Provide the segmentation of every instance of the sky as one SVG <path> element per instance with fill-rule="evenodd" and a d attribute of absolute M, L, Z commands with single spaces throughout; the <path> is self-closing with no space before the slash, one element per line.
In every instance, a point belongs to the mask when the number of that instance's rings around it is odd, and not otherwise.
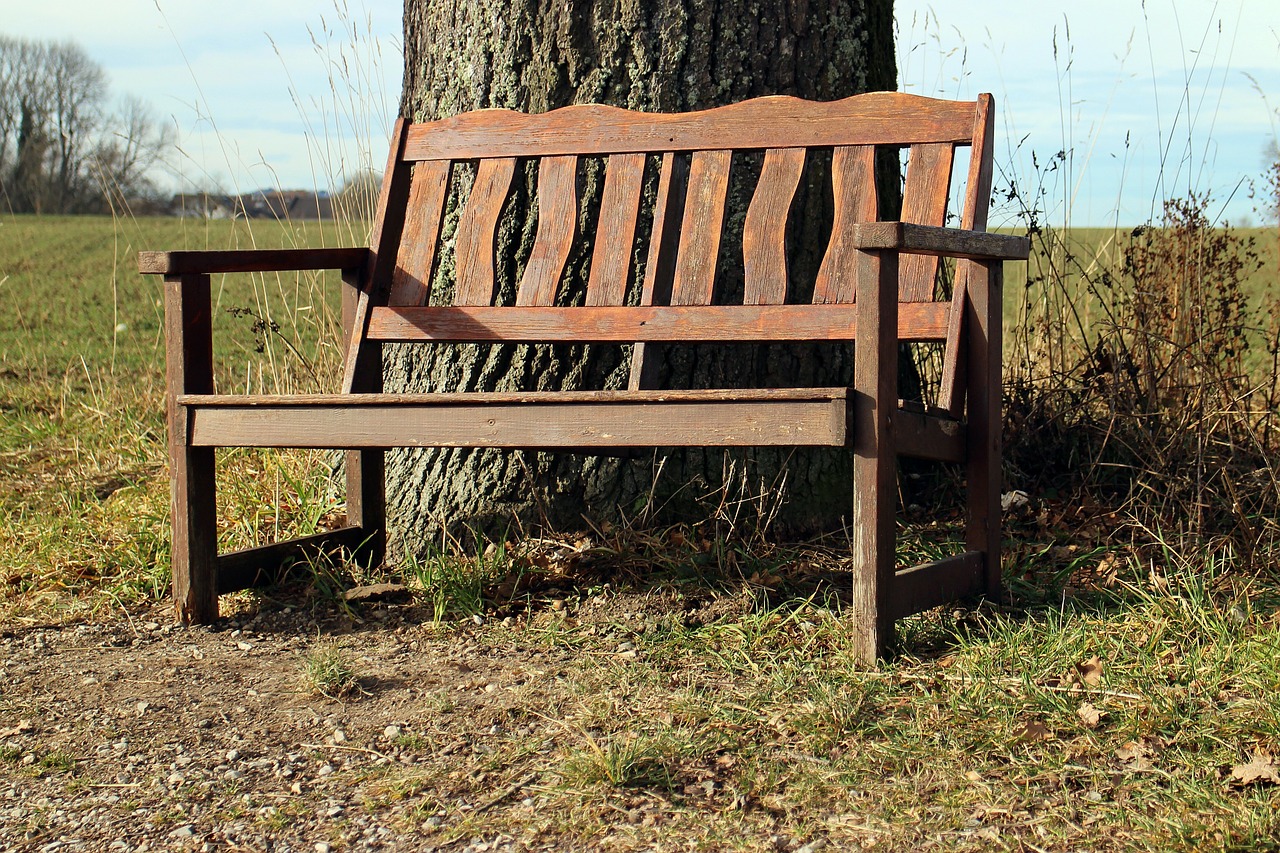
<path fill-rule="evenodd" d="M 899 0 L 895 3 L 900 89 L 928 96 L 969 98 L 988 90 L 998 106 L 997 186 L 1013 186 L 1056 224 L 1129 226 L 1159 218 L 1162 199 L 1194 193 L 1211 195 L 1210 215 L 1234 223 L 1263 220 L 1249 191 L 1280 131 L 1280 10 L 1274 0 L 1076 0 L 1070 3 L 993 0 Z M 0 0 L 0 33 L 39 40 L 74 40 L 107 70 L 114 94 L 140 96 L 176 131 L 180 149 L 167 162 L 172 185 L 246 191 L 262 187 L 327 188 L 366 168 L 381 169 L 400 93 L 402 0 L 46 0 Z M 993 210 L 992 224 L 1010 224 L 1021 202 Z"/>

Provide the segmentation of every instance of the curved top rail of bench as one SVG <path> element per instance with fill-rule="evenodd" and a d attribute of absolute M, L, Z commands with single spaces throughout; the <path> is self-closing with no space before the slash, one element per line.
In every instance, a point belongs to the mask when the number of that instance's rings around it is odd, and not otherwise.
<path fill-rule="evenodd" d="M 790 96 L 767 96 L 702 111 L 682 113 L 645 113 L 600 104 L 572 105 L 536 115 L 501 109 L 478 110 L 430 122 L 414 124 L 409 128 L 403 157 L 405 161 L 474 159 L 502 157 L 536 157 L 567 154 L 588 155 L 669 151 L 785 148 L 862 145 L 907 145 L 921 143 L 971 144 L 975 129 L 975 109 L 988 95 L 980 95 L 978 101 L 951 101 L 893 92 L 873 92 L 829 102 L 810 101 Z"/>

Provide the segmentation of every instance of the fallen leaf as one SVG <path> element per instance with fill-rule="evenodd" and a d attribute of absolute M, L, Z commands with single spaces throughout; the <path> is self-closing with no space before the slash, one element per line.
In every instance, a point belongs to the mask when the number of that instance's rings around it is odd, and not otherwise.
<path fill-rule="evenodd" d="M 33 724 L 28 720 L 21 720 L 16 727 L 0 729 L 0 739 L 8 738 L 20 734 L 26 733 L 33 730 Z"/>
<path fill-rule="evenodd" d="M 1143 741 L 1130 741 L 1115 750 L 1115 757 L 1123 762 L 1126 770 L 1141 772 L 1154 769 L 1154 763 L 1150 760 L 1151 748 Z"/>
<path fill-rule="evenodd" d="M 1099 725 L 1106 712 L 1098 709 L 1090 703 L 1086 702 L 1081 704 L 1077 710 L 1077 714 L 1087 727 L 1094 728 Z"/>
<path fill-rule="evenodd" d="M 1038 721 L 1032 721 L 1027 723 L 1018 730 L 1014 738 L 1014 743 L 1031 743 L 1045 741 L 1053 738 L 1053 733 L 1042 723 Z"/>
<path fill-rule="evenodd" d="M 1081 681 L 1086 685 L 1092 687 L 1096 687 L 1100 685 L 1103 673 L 1103 665 L 1099 657 L 1095 655 L 1087 661 L 1076 665 L 1076 671 Z"/>
<path fill-rule="evenodd" d="M 1245 764 L 1236 765 L 1231 769 L 1230 781 L 1234 784 L 1243 786 L 1258 783 L 1280 785 L 1280 768 L 1275 763 L 1271 756 L 1264 753 L 1254 753 L 1251 757 L 1251 761 Z"/>

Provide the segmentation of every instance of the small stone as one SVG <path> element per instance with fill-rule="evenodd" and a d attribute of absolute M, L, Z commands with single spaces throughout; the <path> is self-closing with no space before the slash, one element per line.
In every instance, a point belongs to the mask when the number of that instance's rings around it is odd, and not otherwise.
<path fill-rule="evenodd" d="M 239 641 L 236 645 L 239 650 L 246 652 L 252 650 L 253 646 L 247 642 Z"/>
<path fill-rule="evenodd" d="M 171 837 L 178 838 L 192 838 L 195 834 L 195 829 L 193 825 L 187 824 L 174 829 L 170 834 Z"/>
<path fill-rule="evenodd" d="M 315 853 L 331 853 L 331 845 L 326 842 L 317 842 L 314 846 Z"/>
<path fill-rule="evenodd" d="M 143 716 L 151 706 L 149 702 L 143 701 L 138 701 L 135 706 L 136 716 Z"/>
<path fill-rule="evenodd" d="M 400 726 L 392 724 L 385 727 L 383 734 L 386 739 L 393 739 L 399 737 L 403 731 Z"/>
<path fill-rule="evenodd" d="M 318 775 L 323 777 L 331 775 L 335 772 L 334 767 L 330 764 L 326 763 L 319 768 Z"/>
<path fill-rule="evenodd" d="M 344 743 L 348 740 L 344 730 L 339 728 L 334 731 L 332 738 L 334 743 L 338 744 Z"/>
<path fill-rule="evenodd" d="M 239 759 L 240 755 L 239 751 L 235 749 L 232 749 L 227 752 L 226 757 L 227 761 L 233 762 Z"/>
<path fill-rule="evenodd" d="M 328 818 L 336 818 L 340 816 L 344 813 L 344 808 L 340 805 L 333 805 L 325 813 Z"/>

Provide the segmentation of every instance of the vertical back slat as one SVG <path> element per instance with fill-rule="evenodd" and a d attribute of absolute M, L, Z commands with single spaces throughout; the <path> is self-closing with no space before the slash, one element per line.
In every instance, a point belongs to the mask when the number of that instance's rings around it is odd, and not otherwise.
<path fill-rule="evenodd" d="M 875 181 L 875 147 L 869 145 L 836 147 L 833 151 L 832 170 L 834 206 L 831 238 L 815 282 L 813 301 L 816 305 L 854 302 L 856 271 L 858 252 L 846 242 L 851 225 L 864 222 L 876 221 L 878 217 L 878 202 Z"/>
<path fill-rule="evenodd" d="M 694 151 L 690 164 L 687 195 L 672 291 L 672 305 L 699 305 L 711 303 L 727 194 L 732 151 L 728 150 Z"/>
<path fill-rule="evenodd" d="M 576 178 L 577 172 L 577 156 L 546 156 L 540 161 L 537 185 L 538 201 L 538 220 L 536 237 L 517 292 L 516 304 L 523 306 L 549 306 L 554 304 L 556 293 L 576 232 L 577 206 Z"/>
<path fill-rule="evenodd" d="M 613 154 L 608 160 L 585 303 L 590 306 L 622 305 L 625 300 L 627 283 L 639 209 L 646 154 Z"/>
<path fill-rule="evenodd" d="M 495 290 L 495 246 L 497 222 L 508 194 L 516 162 L 515 158 L 481 159 L 470 196 L 461 215 L 455 238 L 455 256 L 457 260 L 457 282 L 454 303 L 460 306 L 484 306 L 492 304 Z"/>
<path fill-rule="evenodd" d="M 902 221 L 921 225 L 942 226 L 944 222 L 954 156 L 954 145 L 948 143 L 915 144 L 911 148 L 903 197 Z M 903 256 L 900 271 L 900 300 L 906 302 L 929 301 L 933 299 L 939 260 L 936 256 L 912 254 Z"/>
<path fill-rule="evenodd" d="M 663 155 L 640 302 L 643 305 L 671 305 L 675 258 L 686 195 L 685 191 L 688 178 L 688 166 L 685 158 L 670 152 Z M 648 345 L 638 342 L 634 347 L 628 387 L 632 390 L 655 387 L 658 373 L 658 356 Z"/>
<path fill-rule="evenodd" d="M 790 207 L 804 167 L 806 150 L 802 148 L 770 149 L 766 152 L 758 184 L 745 218 L 743 235 L 744 287 L 744 305 L 784 304 L 786 297 L 788 279 L 785 238 Z"/>
<path fill-rule="evenodd" d="M 430 294 L 430 278 L 436 253 L 448 184 L 451 161 L 425 161 L 415 165 L 407 206 L 404 224 L 389 302 L 393 306 L 419 306 L 427 304 Z"/>

